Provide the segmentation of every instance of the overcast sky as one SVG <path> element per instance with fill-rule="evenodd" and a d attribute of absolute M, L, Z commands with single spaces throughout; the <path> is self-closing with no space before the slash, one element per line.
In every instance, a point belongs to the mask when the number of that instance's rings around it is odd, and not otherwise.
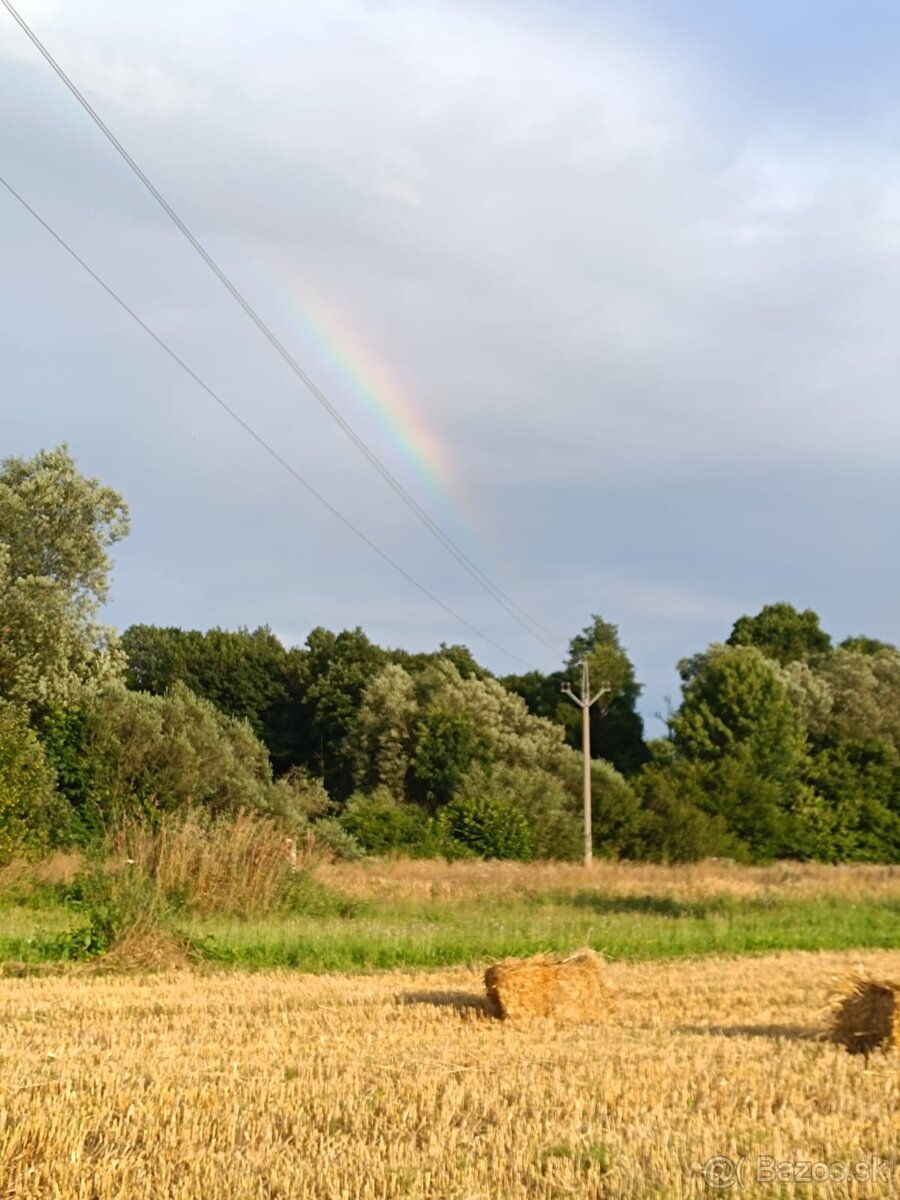
<path fill-rule="evenodd" d="M 475 563 L 564 644 L 596 612 L 618 625 L 644 686 L 648 733 L 663 732 L 651 715 L 677 696 L 676 660 L 728 635 L 735 617 L 778 599 L 817 610 L 835 637 L 860 632 L 900 642 L 900 569 L 895 548 L 900 492 L 900 337 L 900 12 L 886 0 L 658 0 L 441 3 L 427 0 L 157 0 L 16 0 L 20 11 L 153 180 L 362 438 Z M 244 317 L 10 19 L 0 8 L 0 141 L 3 177 L 304 477 L 412 576 L 511 655 L 483 641 L 404 580 L 299 487 L 135 326 L 5 192 L 0 191 L 0 453 L 26 455 L 67 440 L 83 470 L 122 490 L 133 512 L 133 534 L 117 549 L 111 622 L 207 627 L 269 624 L 285 641 L 302 643 L 312 626 L 363 627 L 375 641 L 417 649 L 463 641 L 495 672 L 556 668 L 559 659 L 489 598 L 412 516 Z"/>

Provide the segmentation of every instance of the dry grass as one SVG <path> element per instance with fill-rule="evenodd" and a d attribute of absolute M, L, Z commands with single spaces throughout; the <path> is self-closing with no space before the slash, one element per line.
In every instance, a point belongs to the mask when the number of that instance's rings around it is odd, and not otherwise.
<path fill-rule="evenodd" d="M 146 878 L 160 897 L 176 896 L 195 914 L 222 912 L 246 915 L 277 910 L 282 903 L 295 871 L 307 871 L 322 858 L 311 836 L 294 844 L 294 856 L 290 854 L 284 830 L 276 821 L 247 812 L 212 821 L 203 812 L 190 810 L 169 816 L 156 827 L 140 821 L 127 822 L 108 839 L 106 870 L 113 877 L 127 870 Z M 36 886 L 70 885 L 87 865 L 83 854 L 56 852 L 38 863 L 19 859 L 0 867 L 0 897 L 14 901 L 28 896 Z"/>
<path fill-rule="evenodd" d="M 492 965 L 485 971 L 485 987 L 493 1012 L 503 1019 L 546 1018 L 562 1023 L 588 1023 L 606 1020 L 612 1011 L 612 997 L 604 977 L 603 958 L 588 947 L 567 955 L 541 954 L 525 958 L 508 958 Z"/>
<path fill-rule="evenodd" d="M 127 825 L 116 835 L 111 870 L 115 871 L 126 865 L 153 882 L 156 892 L 163 896 L 178 895 L 194 913 L 225 912 L 243 914 L 276 911 L 283 900 L 294 868 L 307 869 L 313 860 L 312 844 L 299 846 L 297 860 L 293 865 L 286 854 L 284 832 L 276 822 L 248 813 L 211 823 L 195 812 L 171 818 L 155 830 L 142 823 Z"/>
<path fill-rule="evenodd" d="M 316 876 L 326 885 L 358 899 L 407 898 L 460 900 L 510 896 L 523 896 L 556 891 L 568 894 L 589 891 L 624 897 L 668 897 L 678 900 L 704 900 L 727 895 L 737 899 L 843 897 L 850 899 L 900 899 L 900 865 L 851 864 L 834 866 L 814 863 L 782 862 L 766 867 L 747 867 L 723 860 L 709 860 L 695 864 L 666 865 L 596 861 L 591 868 L 573 864 L 545 862 L 531 863 L 465 861 L 453 862 L 396 860 L 356 863 L 323 863 L 316 867 Z"/>
<path fill-rule="evenodd" d="M 14 896 L 18 893 L 27 893 L 35 883 L 46 886 L 67 885 L 72 883 L 83 864 L 83 856 L 76 852 L 57 851 L 38 862 L 31 862 L 24 859 L 15 859 L 0 868 L 0 895 Z"/>
<path fill-rule="evenodd" d="M 900 983 L 874 979 L 864 971 L 856 969 L 841 976 L 835 983 L 831 991 L 827 1023 L 828 1032 L 832 1039 L 854 1053 L 868 1053 L 876 1049 L 894 1049 L 900 1046 Z"/>
<path fill-rule="evenodd" d="M 846 956 L 794 954 L 769 958 L 607 966 L 617 998 L 617 1021 L 600 1026 L 515 1025 L 487 1015 L 477 973 L 463 970 L 360 978 L 170 974 L 153 977 L 6 978 L 0 993 L 0 1195 L 117 1200 L 154 1195 L 172 1200 L 393 1200 L 520 1200 L 708 1197 L 700 1166 L 713 1155 L 746 1156 L 750 1196 L 840 1197 L 894 1194 L 900 1174 L 871 1188 L 840 1183 L 752 1183 L 760 1155 L 780 1161 L 870 1165 L 873 1155 L 889 1163 L 900 1137 L 900 1072 L 892 1056 L 851 1056 L 841 1047 L 806 1037 L 830 978 L 847 967 Z M 873 977 L 900 975 L 900 954 L 863 955 Z"/>

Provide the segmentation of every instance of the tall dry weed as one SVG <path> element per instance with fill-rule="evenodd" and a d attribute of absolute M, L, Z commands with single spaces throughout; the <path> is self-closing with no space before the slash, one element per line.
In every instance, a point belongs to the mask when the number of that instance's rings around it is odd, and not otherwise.
<path fill-rule="evenodd" d="M 245 812 L 230 818 L 211 821 L 200 812 L 193 812 L 167 819 L 155 828 L 136 822 L 124 824 L 113 838 L 113 854 L 110 870 L 128 869 L 151 881 L 156 893 L 199 915 L 222 911 L 242 915 L 278 910 L 287 902 L 296 876 L 311 867 L 314 856 L 312 839 L 291 848 L 286 842 L 284 831 L 275 821 Z"/>

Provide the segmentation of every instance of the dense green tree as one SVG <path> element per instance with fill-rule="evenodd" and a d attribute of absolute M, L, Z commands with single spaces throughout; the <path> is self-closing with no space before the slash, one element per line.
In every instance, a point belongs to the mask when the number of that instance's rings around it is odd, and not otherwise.
<path fill-rule="evenodd" d="M 736 621 L 727 642 L 729 646 L 755 646 L 767 657 L 784 664 L 793 661 L 808 661 L 828 652 L 831 647 L 831 638 L 821 629 L 819 616 L 810 609 L 799 612 L 789 603 L 779 602 L 765 606 L 756 616 L 743 616 Z"/>
<path fill-rule="evenodd" d="M 84 708 L 53 705 L 43 709 L 38 718 L 37 728 L 47 762 L 54 772 L 57 791 L 69 809 L 70 819 L 67 823 L 74 841 L 84 843 L 104 832 L 106 816 L 98 802 L 97 777 L 98 762 L 87 753 L 88 719 Z"/>
<path fill-rule="evenodd" d="M 162 695 L 178 681 L 231 716 L 245 720 L 268 748 L 276 771 L 282 772 L 303 761 L 310 741 L 301 718 L 306 676 L 304 651 L 286 649 L 268 627 L 227 631 L 216 628 L 205 632 L 137 625 L 126 630 L 121 639 L 127 660 L 126 681 L 132 689 Z"/>
<path fill-rule="evenodd" d="M 42 451 L 31 459 L 7 458 L 0 463 L 0 697 L 35 709 L 47 704 L 72 702 L 120 674 L 122 663 L 113 633 L 98 623 L 96 617 L 108 594 L 110 567 L 108 548 L 128 533 L 128 513 L 122 497 L 116 491 L 80 474 L 65 445 L 51 451 Z"/>
<path fill-rule="evenodd" d="M 848 739 L 863 740 L 878 736 L 900 755 L 900 652 L 888 647 L 873 653 L 855 651 L 839 648 L 821 666 L 817 674 L 830 695 L 830 714 L 822 740 L 826 743 Z"/>
<path fill-rule="evenodd" d="M 840 649 L 866 655 L 877 655 L 885 651 L 897 653 L 898 647 L 893 644 L 863 635 L 846 637 L 840 644 Z"/>
<path fill-rule="evenodd" d="M 466 774 L 474 767 L 491 763 L 493 758 L 493 749 L 489 735 L 477 726 L 471 716 L 464 712 L 451 712 L 436 706 L 426 710 L 416 724 L 414 745 L 411 761 L 411 773 L 416 786 L 417 798 L 435 806 L 446 804 L 457 790 Z"/>
<path fill-rule="evenodd" d="M 520 810 L 528 824 L 531 848 L 535 858 L 544 860 L 555 859 L 570 861 L 579 859 L 583 851 L 581 816 L 576 799 L 558 776 L 536 767 L 498 765 L 490 768 L 475 766 L 464 779 L 457 793 L 460 797 L 470 800 L 487 797 Z"/>
<path fill-rule="evenodd" d="M 394 663 L 386 667 L 368 686 L 347 749 L 358 787 L 371 789 L 379 779 L 389 781 L 397 799 L 423 799 L 422 783 L 430 784 L 431 800 L 449 802 L 451 794 L 473 800 L 486 797 L 516 805 L 528 820 L 535 852 L 555 857 L 571 856 L 573 831 L 580 829 L 582 775 L 580 755 L 566 744 L 562 726 L 531 714 L 523 700 L 494 678 L 462 677 L 452 662 L 442 659 L 412 673 Z M 610 764 L 594 760 L 594 826 L 598 853 L 619 854 L 637 817 L 635 797 L 623 778 Z M 441 780 L 442 795 L 437 796 L 433 781 Z"/>
<path fill-rule="evenodd" d="M 730 828 L 759 857 L 770 858 L 792 848 L 792 814 L 801 798 L 806 748 L 805 733 L 777 667 L 755 647 L 712 647 L 702 659 L 696 658 L 681 664 L 684 687 L 683 703 L 670 724 L 677 759 L 693 764 L 694 783 L 708 812 L 722 817 Z"/>
<path fill-rule="evenodd" d="M 642 860 L 661 862 L 694 862 L 709 857 L 724 857 L 739 860 L 750 858 L 750 849 L 730 828 L 722 813 L 710 814 L 707 810 L 707 797 L 700 785 L 694 765 L 689 763 L 658 762 L 647 767 L 636 782 L 635 787 L 641 803 L 641 817 L 625 847 L 627 856 Z"/>
<path fill-rule="evenodd" d="M 400 665 L 392 662 L 371 680 L 364 693 L 353 732 L 346 740 L 346 755 L 352 767 L 354 783 L 364 793 L 383 786 L 398 800 L 406 797 L 415 724 L 418 713 L 418 702 L 413 676 Z"/>
<path fill-rule="evenodd" d="M 530 712 L 558 723 L 564 728 L 567 742 L 575 748 L 581 748 L 582 724 L 580 711 L 561 693 L 565 683 L 580 687 L 581 660 L 587 656 L 593 687 L 607 686 L 611 689 L 591 711 L 591 751 L 594 758 L 605 759 L 626 775 L 636 773 L 647 759 L 643 736 L 643 722 L 636 706 L 642 689 L 635 679 L 633 667 L 621 645 L 617 627 L 595 615 L 590 624 L 572 639 L 565 669 L 547 675 L 534 671 L 504 679 L 505 686 L 525 700 Z"/>
<path fill-rule="evenodd" d="M 353 759 L 347 752 L 350 738 L 356 728 L 365 691 L 368 685 L 389 662 L 388 654 L 370 641 L 360 628 L 335 634 L 318 626 L 308 637 L 304 673 L 304 693 L 300 717 L 307 732 L 304 761 L 319 775 L 323 777 L 330 793 L 339 800 L 346 799 L 353 789 Z"/>
<path fill-rule="evenodd" d="M 437 651 L 412 654 L 401 650 L 393 649 L 387 652 L 391 660 L 413 672 L 432 666 L 438 661 L 443 660 L 451 662 L 463 679 L 473 678 L 484 679 L 492 677 L 490 672 L 478 664 L 468 647 L 459 644 L 449 645 L 442 642 Z"/>
<path fill-rule="evenodd" d="M 892 747 L 875 736 L 861 740 L 845 739 L 820 748 L 810 761 L 809 782 L 825 806 L 828 816 L 829 842 L 817 856 L 833 861 L 881 861 L 900 862 L 900 758 Z"/>
<path fill-rule="evenodd" d="M 745 746 L 763 776 L 777 780 L 791 778 L 804 751 L 804 735 L 777 667 L 754 647 L 713 647 L 707 653 L 701 670 L 693 659 L 682 673 L 691 672 L 686 679 L 682 705 L 670 722 L 676 751 L 692 760 L 714 761 Z"/>

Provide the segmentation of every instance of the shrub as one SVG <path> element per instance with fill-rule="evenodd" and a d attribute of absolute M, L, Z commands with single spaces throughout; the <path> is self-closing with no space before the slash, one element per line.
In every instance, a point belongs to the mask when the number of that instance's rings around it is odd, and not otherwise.
<path fill-rule="evenodd" d="M 120 685 L 109 688 L 87 702 L 80 711 L 52 714 L 43 731 L 52 756 L 63 767 L 62 784 L 87 829 L 114 829 L 127 819 L 139 816 L 155 822 L 165 814 L 201 805 L 211 815 L 232 815 L 244 809 L 270 815 L 297 827 L 305 827 L 304 799 L 290 783 L 273 783 L 268 754 L 246 723 L 227 716 L 179 683 L 163 696 L 131 692 Z"/>
<path fill-rule="evenodd" d="M 317 850 L 337 859 L 348 861 L 355 861 L 364 857 L 364 847 L 350 832 L 343 827 L 336 817 L 326 817 L 312 824 L 310 831 L 314 837 Z"/>
<path fill-rule="evenodd" d="M 696 803 L 696 793 L 685 771 L 679 779 L 676 768 L 658 766 L 647 768 L 634 785 L 642 803 L 642 823 L 626 847 L 627 857 L 656 862 L 695 862 L 712 856 L 745 860 L 750 856 L 746 845 L 729 830 L 723 816 L 706 814 Z"/>
<path fill-rule="evenodd" d="M 126 864 L 133 872 L 150 881 L 155 892 L 168 904 L 196 913 L 224 912 L 242 915 L 279 910 L 287 905 L 293 878 L 302 874 L 314 861 L 313 839 L 296 846 L 296 862 L 292 862 L 286 844 L 284 826 L 270 818 L 246 811 L 230 816 L 214 818 L 203 810 L 195 809 L 167 816 L 154 824 L 136 820 L 126 822 L 108 841 L 108 865 Z"/>
<path fill-rule="evenodd" d="M 442 809 L 437 819 L 438 832 L 444 837 L 484 858 L 530 861 L 533 856 L 531 833 L 527 819 L 521 810 L 510 802 L 487 795 L 458 796 Z"/>
<path fill-rule="evenodd" d="M 127 938 L 155 936 L 171 917 L 170 905 L 138 864 L 127 861 L 111 867 L 96 856 L 78 875 L 68 891 L 66 903 L 77 912 L 82 921 L 71 929 L 45 940 L 43 949 L 56 957 L 71 959 L 91 958 L 104 953 Z"/>
<path fill-rule="evenodd" d="M 369 794 L 356 793 L 349 800 L 340 819 L 341 826 L 367 853 L 379 855 L 397 852 L 411 856 L 426 856 L 434 840 L 433 823 L 426 812 L 418 806 L 397 801 L 387 789 L 380 788 Z"/>
<path fill-rule="evenodd" d="M 229 913 L 240 916 L 306 910 L 314 903 L 322 906 L 324 893 L 310 873 L 316 854 L 312 837 L 298 847 L 295 863 L 286 851 L 284 827 L 269 818 L 243 811 L 234 817 L 213 818 L 205 811 L 196 809 L 161 817 L 158 821 L 130 820 L 94 848 L 85 866 L 64 890 L 65 902 L 83 917 L 72 933 L 63 936 L 56 948 L 64 957 L 85 957 L 105 951 L 128 938 L 173 930 L 179 914 Z"/>
<path fill-rule="evenodd" d="M 572 797 L 558 777 L 537 768 L 496 766 L 490 771 L 477 767 L 466 776 L 459 794 L 461 798 L 474 799 L 485 796 L 519 810 L 526 819 L 530 833 L 532 857 L 539 859 L 577 860 L 582 853 L 583 843 L 580 814 L 576 812 Z"/>
<path fill-rule="evenodd" d="M 26 714 L 16 706 L 0 701 L 0 861 L 6 861 L 15 855 L 38 856 L 66 837 L 69 822 L 67 808 L 55 793 L 54 774 L 45 757 L 43 749 L 34 732 L 29 726 Z"/>

